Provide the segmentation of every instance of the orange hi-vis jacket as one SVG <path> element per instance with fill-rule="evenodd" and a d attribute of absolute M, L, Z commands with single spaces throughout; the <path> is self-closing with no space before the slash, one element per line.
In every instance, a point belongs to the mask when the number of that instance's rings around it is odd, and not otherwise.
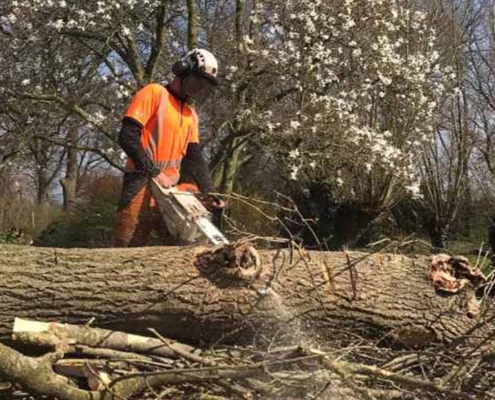
<path fill-rule="evenodd" d="M 178 100 L 164 87 L 158 84 L 149 84 L 141 89 L 134 97 L 125 115 L 140 123 L 143 127 L 141 138 L 141 144 L 151 159 L 160 170 L 172 179 L 174 183 L 178 183 L 180 164 L 185 154 L 189 143 L 199 143 L 198 118 L 196 112 L 188 105 Z M 127 158 L 126 171 L 129 172 L 135 169 L 133 161 Z"/>

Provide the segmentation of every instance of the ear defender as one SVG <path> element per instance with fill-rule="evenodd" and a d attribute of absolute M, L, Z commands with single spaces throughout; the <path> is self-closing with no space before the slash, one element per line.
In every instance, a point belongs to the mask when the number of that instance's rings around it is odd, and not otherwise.
<path fill-rule="evenodd" d="M 216 58 L 209 51 L 202 49 L 195 49 L 190 51 L 187 55 L 180 60 L 175 62 L 172 66 L 172 72 L 178 77 L 183 78 L 193 73 L 198 73 L 211 80 L 215 84 L 217 83 L 216 79 L 218 68 L 218 64 Z"/>
<path fill-rule="evenodd" d="M 176 76 L 181 77 L 187 76 L 190 72 L 190 63 L 189 63 L 184 60 L 177 60 L 172 66 L 172 71 Z"/>

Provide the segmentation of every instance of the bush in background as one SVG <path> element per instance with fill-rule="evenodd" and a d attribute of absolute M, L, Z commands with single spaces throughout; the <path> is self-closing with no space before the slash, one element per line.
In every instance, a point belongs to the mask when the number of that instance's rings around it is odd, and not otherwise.
<path fill-rule="evenodd" d="M 49 204 L 40 205 L 36 203 L 30 183 L 29 178 L 22 172 L 11 170 L 3 166 L 0 171 L 0 243 L 23 244 L 30 244 L 35 236 L 46 228 L 53 220 L 57 219 L 61 212 L 60 207 Z"/>
<path fill-rule="evenodd" d="M 69 248 L 78 247 L 93 248 L 108 247 L 115 222 L 117 203 L 120 192 L 121 180 L 118 176 L 107 172 L 88 176 L 84 178 L 80 187 L 78 198 L 78 202 L 72 211 L 64 214 L 45 229 L 35 240 L 34 245 L 41 246 Z"/>

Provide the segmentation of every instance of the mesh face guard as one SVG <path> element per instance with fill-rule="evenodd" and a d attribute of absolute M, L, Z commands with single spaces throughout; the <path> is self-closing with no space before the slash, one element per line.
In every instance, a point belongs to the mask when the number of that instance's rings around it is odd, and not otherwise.
<path fill-rule="evenodd" d="M 186 98 L 194 101 L 200 104 L 204 102 L 210 95 L 213 91 L 216 85 L 216 83 L 208 77 L 206 77 L 201 74 L 193 73 L 183 79 L 182 84 L 182 91 Z"/>
<path fill-rule="evenodd" d="M 201 70 L 195 73 L 208 80 L 209 80 L 212 85 L 217 86 L 218 84 L 218 79 L 215 77 Z"/>

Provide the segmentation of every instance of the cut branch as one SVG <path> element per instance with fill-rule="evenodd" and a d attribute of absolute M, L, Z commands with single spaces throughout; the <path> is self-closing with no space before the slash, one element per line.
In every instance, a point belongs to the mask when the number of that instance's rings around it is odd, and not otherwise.
<path fill-rule="evenodd" d="M 190 352 L 193 348 L 184 344 L 172 341 L 165 344 L 162 340 L 158 339 L 91 327 L 65 324 L 40 322 L 16 318 L 14 324 L 13 333 L 14 339 L 26 343 L 41 346 L 56 347 L 70 345 L 83 345 L 91 347 L 96 347 L 154 355 L 172 358 L 177 357 L 177 353 L 182 354 Z"/>

